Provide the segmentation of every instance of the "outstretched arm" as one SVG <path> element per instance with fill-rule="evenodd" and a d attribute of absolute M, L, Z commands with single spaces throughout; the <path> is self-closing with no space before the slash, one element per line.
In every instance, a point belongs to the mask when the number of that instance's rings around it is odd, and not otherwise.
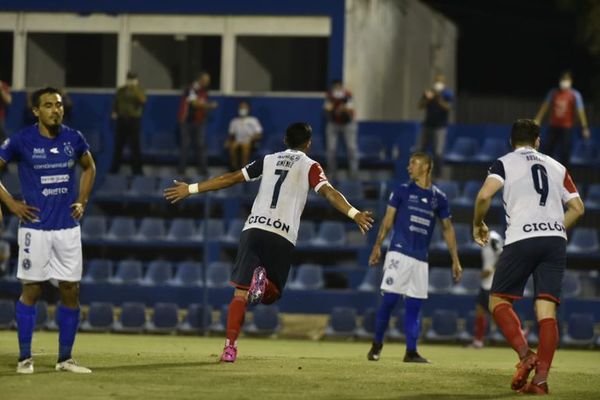
<path fill-rule="evenodd" d="M 392 227 L 395 219 L 396 213 L 396 208 L 388 206 L 377 235 L 377 237 L 372 249 L 369 259 L 369 265 L 374 266 L 378 263 L 381 256 L 381 247 L 384 241 Z"/>
<path fill-rule="evenodd" d="M 326 199 L 327 199 L 329 203 L 342 213 L 347 215 L 356 223 L 363 234 L 370 230 L 374 221 L 371 212 L 367 211 L 362 212 L 354 208 L 339 191 L 329 184 L 324 184 L 317 192 Z"/>
<path fill-rule="evenodd" d="M 201 193 L 223 189 L 245 181 L 244 175 L 240 169 L 238 171 L 227 173 L 217 177 L 206 180 L 207 181 L 192 184 L 188 184 L 184 182 L 174 181 L 174 186 L 171 187 L 164 190 L 164 197 L 173 204 L 188 197 L 190 194 Z"/>
<path fill-rule="evenodd" d="M 80 178 L 79 193 L 76 202 L 69 206 L 73 209 L 72 214 L 73 218 L 78 220 L 82 217 L 95 181 L 96 171 L 95 163 L 89 151 L 80 158 L 79 163 L 83 170 Z"/>

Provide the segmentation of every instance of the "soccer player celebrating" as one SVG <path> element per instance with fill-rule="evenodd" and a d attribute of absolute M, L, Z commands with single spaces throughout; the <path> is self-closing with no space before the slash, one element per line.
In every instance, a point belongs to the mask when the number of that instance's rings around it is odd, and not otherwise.
<path fill-rule="evenodd" d="M 34 373 L 34 365 L 31 353 L 31 344 L 36 318 L 35 304 L 42 292 L 42 283 L 51 279 L 58 281 L 61 304 L 57 309 L 59 332 L 59 354 L 55 370 L 79 373 L 91 373 L 89 369 L 79 365 L 72 359 L 71 354 L 79 321 L 79 284 L 82 274 L 82 253 L 79 220 L 83 215 L 95 178 L 95 165 L 87 143 L 81 133 L 62 124 L 64 112 L 60 91 L 53 88 L 44 88 L 32 93 L 32 110 L 39 122 L 14 134 L 0 146 L 0 169 L 13 160 L 19 163 L 19 175 L 24 201 L 17 201 L 0 183 L 0 199 L 21 221 L 18 234 L 19 253 L 17 278 L 22 281 L 22 293 L 16 305 L 16 317 L 20 354 L 16 372 L 27 374 Z M 83 168 L 78 193 L 76 187 L 76 163 Z"/>
<path fill-rule="evenodd" d="M 292 252 L 296 242 L 301 216 L 306 202 L 308 191 L 312 189 L 329 201 L 331 205 L 354 221 L 364 235 L 371 227 L 373 220 L 369 211 L 361 212 L 350 205 L 343 195 L 329 183 L 320 165 L 306 155 L 311 143 L 312 129 L 307 123 L 294 123 L 287 128 L 284 141 L 288 150 L 268 155 L 251 163 L 240 170 L 198 183 L 191 184 L 175 181 L 175 186 L 165 189 L 165 198 L 174 203 L 193 194 L 222 189 L 246 181 L 252 181 L 262 178 L 259 190 L 240 237 L 240 243 L 232 272 L 231 283 L 236 288 L 228 310 L 225 348 L 220 359 L 224 362 L 235 362 L 237 355 L 237 340 L 248 304 L 271 304 L 280 298 L 289 273 Z"/>
<path fill-rule="evenodd" d="M 443 234 L 452 258 L 452 274 L 456 282 L 461 278 L 462 270 L 458 256 L 454 229 L 446 196 L 431 181 L 433 162 L 429 154 L 418 152 L 410 157 L 408 171 L 411 181 L 396 188 L 391 195 L 388 206 L 369 259 L 369 264 L 374 267 L 380 260 L 382 243 L 393 226 L 392 239 L 384 261 L 384 274 L 381 284 L 383 299 L 377 312 L 375 336 L 367 358 L 372 361 L 379 360 L 383 344 L 383 338 L 388 325 L 391 313 L 402 294 L 405 298 L 405 314 L 404 325 L 406 337 L 406 353 L 403 362 L 429 363 L 417 351 L 417 342 L 420 330 L 419 315 L 422 302 L 428 295 L 428 250 L 437 217 L 442 221 Z"/>
<path fill-rule="evenodd" d="M 562 281 L 566 264 L 566 233 L 584 213 L 584 205 L 566 168 L 554 159 L 537 151 L 540 145 L 540 126 L 532 120 L 519 118 L 513 123 L 510 141 L 514 150 L 494 162 L 476 199 L 473 224 L 473 237 L 478 244 L 485 245 L 489 239 L 489 231 L 484 221 L 494 194 L 502 188 L 507 225 L 505 247 L 497 263 L 492 285 L 489 306 L 493 316 L 508 342 L 519 356 L 519 362 L 511 384 L 513 390 L 534 394 L 548 394 L 547 377 L 559 339 L 556 317 L 556 305 L 560 303 Z M 522 297 L 529 275 L 533 275 L 534 285 L 535 310 L 539 328 L 539 345 L 537 354 L 530 349 L 521 329 L 520 321 L 513 309 L 512 302 Z M 528 375 L 535 368 L 536 372 L 531 382 L 527 384 Z"/>

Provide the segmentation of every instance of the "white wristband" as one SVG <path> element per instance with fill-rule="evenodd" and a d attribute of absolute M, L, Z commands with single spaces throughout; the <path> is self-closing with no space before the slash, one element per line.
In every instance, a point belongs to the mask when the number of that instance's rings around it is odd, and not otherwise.
<path fill-rule="evenodd" d="M 347 213 L 348 217 L 353 220 L 354 220 L 354 218 L 360 211 L 353 207 L 351 207 Z"/>
<path fill-rule="evenodd" d="M 195 184 L 189 184 L 188 186 L 188 190 L 190 194 L 194 194 L 199 192 L 198 185 L 198 183 L 193 183 Z"/>

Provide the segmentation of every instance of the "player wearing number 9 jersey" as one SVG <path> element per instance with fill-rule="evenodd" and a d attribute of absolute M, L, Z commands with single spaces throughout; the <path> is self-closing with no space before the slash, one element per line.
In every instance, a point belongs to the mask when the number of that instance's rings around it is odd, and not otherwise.
<path fill-rule="evenodd" d="M 490 168 L 488 176 L 476 199 L 473 226 L 474 239 L 482 246 L 488 241 L 489 231 L 483 221 L 495 193 L 502 189 L 507 225 L 505 247 L 497 263 L 491 290 L 489 305 L 494 318 L 509 343 L 518 354 L 520 360 L 511 384 L 512 389 L 527 393 L 540 394 L 548 393 L 547 376 L 559 338 L 556 317 L 556 305 L 560 303 L 561 286 L 566 264 L 566 232 L 584 212 L 584 207 L 572 179 L 564 166 L 552 158 L 537 151 L 540 144 L 540 128 L 533 120 L 519 119 L 512 126 L 511 141 L 514 151 L 498 159 Z M 531 350 L 522 332 L 520 322 L 512 307 L 512 302 L 522 297 L 527 280 L 532 274 L 534 282 L 535 309 L 539 328 L 539 346 L 536 353 Z M 531 382 L 527 384 L 528 375 L 535 368 L 536 372 Z"/>
<path fill-rule="evenodd" d="M 241 182 L 261 179 L 261 184 L 250 214 L 241 233 L 239 246 L 231 277 L 231 283 L 236 289 L 229 305 L 225 347 L 220 361 L 234 362 L 237 356 L 237 340 L 244 317 L 247 304 L 271 304 L 280 298 L 289 273 L 292 253 L 296 242 L 301 217 L 309 190 L 314 190 L 339 211 L 345 214 L 355 222 L 364 235 L 372 226 L 373 220 L 369 211 L 361 212 L 350 205 L 343 195 L 329 183 L 320 165 L 306 154 L 311 144 L 312 129 L 307 123 L 293 123 L 286 129 L 285 140 L 288 150 L 267 155 L 262 159 L 256 160 L 238 171 L 229 173 L 203 182 L 190 185 L 176 181 L 174 186 L 165 190 L 165 198 L 174 203 L 192 194 L 222 189 Z"/>

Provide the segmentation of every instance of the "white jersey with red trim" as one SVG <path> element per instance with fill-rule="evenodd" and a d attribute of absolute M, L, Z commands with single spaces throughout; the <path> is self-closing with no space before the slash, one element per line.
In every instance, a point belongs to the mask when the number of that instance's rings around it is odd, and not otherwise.
<path fill-rule="evenodd" d="M 507 225 L 505 245 L 521 240 L 536 237 L 558 236 L 567 239 L 566 230 L 564 226 L 564 213 L 563 204 L 574 198 L 579 196 L 577 189 L 565 167 L 556 160 L 529 147 L 521 147 L 495 161 L 489 169 L 488 179 L 496 179 L 503 183 L 503 199 Z"/>
<path fill-rule="evenodd" d="M 285 151 L 267 155 L 262 159 L 254 161 L 241 170 L 247 182 L 261 178 L 261 183 L 250 214 L 243 229 L 258 228 L 281 235 L 295 245 L 300 224 L 300 218 L 306 202 L 308 190 L 312 188 L 316 192 L 324 185 L 328 183 L 327 179 L 319 163 L 313 160 L 301 151 L 289 149 Z"/>

